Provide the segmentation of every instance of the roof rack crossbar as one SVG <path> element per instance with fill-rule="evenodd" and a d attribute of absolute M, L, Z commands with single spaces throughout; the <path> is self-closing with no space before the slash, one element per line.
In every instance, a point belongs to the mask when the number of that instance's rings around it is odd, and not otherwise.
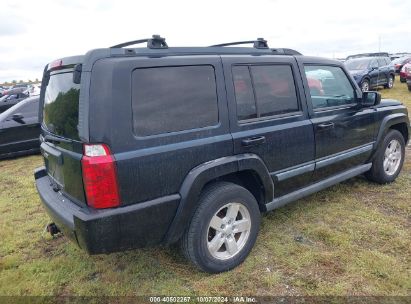
<path fill-rule="evenodd" d="M 126 47 L 132 45 L 143 43 L 147 42 L 147 47 L 153 49 L 165 49 L 169 47 L 165 41 L 165 38 L 163 38 L 159 35 L 152 35 L 152 38 L 149 38 L 131 41 L 115 45 L 110 47 L 111 48 L 121 48 Z"/>
<path fill-rule="evenodd" d="M 267 41 L 263 38 L 257 38 L 257 40 L 246 41 L 242 41 L 219 44 L 209 46 L 211 47 L 222 47 L 236 45 L 246 44 L 250 44 L 252 43 L 254 48 L 259 49 L 268 49 L 268 45 Z"/>

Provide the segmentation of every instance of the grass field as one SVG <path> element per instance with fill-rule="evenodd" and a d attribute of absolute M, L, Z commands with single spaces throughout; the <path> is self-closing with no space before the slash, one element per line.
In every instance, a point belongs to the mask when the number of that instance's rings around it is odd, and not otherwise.
<path fill-rule="evenodd" d="M 43 231 L 49 219 L 41 206 L 34 186 L 33 169 L 43 164 L 40 156 L 33 156 L 0 162 L 0 295 L 225 295 L 411 295 L 411 149 L 407 147 L 407 156 L 403 171 L 395 183 L 383 186 L 370 183 L 360 176 L 304 199 L 264 216 L 260 233 L 255 247 L 245 262 L 239 267 L 227 273 L 211 275 L 200 272 L 186 262 L 175 248 L 151 248 L 107 255 L 89 256 L 64 237 L 52 238 Z M 411 95 L 405 85 L 398 82 L 392 90 L 380 90 L 384 97 L 400 99 L 411 109 Z"/>

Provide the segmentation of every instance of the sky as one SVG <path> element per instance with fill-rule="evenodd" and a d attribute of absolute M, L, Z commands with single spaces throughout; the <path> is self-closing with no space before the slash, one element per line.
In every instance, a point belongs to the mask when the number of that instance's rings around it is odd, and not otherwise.
<path fill-rule="evenodd" d="M 153 33 L 165 37 L 169 46 L 205 46 L 213 44 L 243 40 L 252 40 L 263 36 L 268 42 L 270 47 L 283 47 L 296 49 L 305 55 L 310 55 L 334 58 L 344 57 L 354 53 L 383 51 L 392 52 L 411 51 L 411 1 L 407 0 L 342 0 L 333 1 L 311 0 L 307 1 L 259 0 L 250 1 L 236 0 L 170 0 L 166 1 L 86 0 L 2 0 L 0 11 L 0 82 L 16 80 L 41 79 L 44 66 L 51 61 L 62 57 L 83 54 L 91 49 L 111 46 L 122 42 L 150 37 Z"/>

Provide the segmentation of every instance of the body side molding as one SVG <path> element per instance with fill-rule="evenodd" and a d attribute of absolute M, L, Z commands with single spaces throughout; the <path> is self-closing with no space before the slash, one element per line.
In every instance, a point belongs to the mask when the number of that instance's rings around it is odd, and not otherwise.
<path fill-rule="evenodd" d="M 298 190 L 291 193 L 275 199 L 267 205 L 267 211 L 279 208 L 289 203 L 309 195 L 324 189 L 338 183 L 368 171 L 373 164 L 369 163 L 367 164 L 361 165 L 348 170 L 331 177 L 309 186 Z"/>

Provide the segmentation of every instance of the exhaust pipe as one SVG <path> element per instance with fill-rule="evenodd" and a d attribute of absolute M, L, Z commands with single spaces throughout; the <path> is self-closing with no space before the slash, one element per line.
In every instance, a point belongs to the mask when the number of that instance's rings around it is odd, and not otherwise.
<path fill-rule="evenodd" d="M 51 223 L 46 226 L 46 231 L 50 233 L 52 237 L 53 236 L 61 232 L 55 224 L 56 223 Z"/>

